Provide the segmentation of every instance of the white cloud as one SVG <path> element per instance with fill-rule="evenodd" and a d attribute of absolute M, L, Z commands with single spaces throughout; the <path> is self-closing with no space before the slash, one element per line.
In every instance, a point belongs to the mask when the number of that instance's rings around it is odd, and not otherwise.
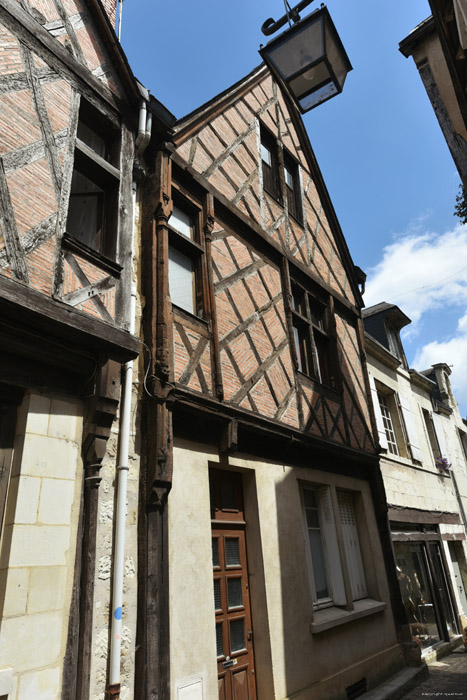
<path fill-rule="evenodd" d="M 382 260 L 373 268 L 368 271 L 368 280 L 364 299 L 367 307 L 383 301 L 396 303 L 412 320 L 412 334 L 417 323 L 425 312 L 449 306 L 465 306 L 467 302 L 467 227 L 459 224 L 453 230 L 440 234 L 428 232 L 412 231 L 402 236 L 384 248 Z"/>
<path fill-rule="evenodd" d="M 452 367 L 452 374 L 450 378 L 453 389 L 454 395 L 459 404 L 467 406 L 467 314 L 458 320 L 456 333 L 453 337 L 445 341 L 434 341 L 430 342 L 418 349 L 413 362 L 414 367 L 420 370 L 429 368 L 433 364 L 444 362 Z"/>

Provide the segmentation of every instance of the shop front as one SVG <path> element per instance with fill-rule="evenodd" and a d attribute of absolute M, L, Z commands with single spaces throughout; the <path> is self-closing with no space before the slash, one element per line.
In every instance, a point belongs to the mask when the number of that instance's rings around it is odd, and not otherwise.
<path fill-rule="evenodd" d="M 391 523 L 392 535 L 397 572 L 401 594 L 413 639 L 423 650 L 443 641 L 448 642 L 460 634 L 453 592 L 438 526 L 432 525 L 401 523 Z"/>

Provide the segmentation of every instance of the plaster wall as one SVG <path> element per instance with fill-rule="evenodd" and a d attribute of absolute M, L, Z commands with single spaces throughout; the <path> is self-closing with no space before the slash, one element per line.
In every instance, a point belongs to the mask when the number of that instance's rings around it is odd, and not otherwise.
<path fill-rule="evenodd" d="M 259 700 L 294 698 L 320 700 L 345 697 L 345 688 L 365 676 L 371 686 L 403 665 L 401 650 L 396 639 L 382 557 L 368 484 L 358 479 L 326 473 L 322 464 L 316 464 L 314 469 L 296 469 L 279 462 L 267 462 L 242 456 L 220 457 L 215 451 L 186 441 L 175 441 L 173 486 L 169 498 L 170 617 L 172 700 L 178 700 L 180 688 L 198 681 L 196 698 L 208 700 L 217 696 L 217 678 L 208 468 L 212 467 L 232 469 L 243 473 L 249 577 L 254 634 L 256 679 Z M 383 610 L 344 623 L 342 618 L 325 631 L 314 634 L 311 625 L 321 620 L 323 611 L 313 614 L 311 592 L 300 500 L 300 482 L 334 486 L 354 491 L 358 500 L 358 516 L 363 560 L 370 598 L 383 603 Z"/>
<path fill-rule="evenodd" d="M 423 43 L 415 48 L 413 52 L 413 58 L 417 66 L 422 64 L 428 62 L 434 79 L 440 94 L 447 110 L 455 131 L 467 139 L 467 132 L 458 104 L 447 64 L 442 49 L 438 35 L 434 34 L 426 38 Z"/>
<path fill-rule="evenodd" d="M 415 462 L 411 458 L 393 455 L 385 451 L 381 456 L 381 468 L 385 485 L 388 505 L 432 511 L 455 513 L 461 512 L 451 477 L 440 473 L 435 465 L 423 415 L 423 409 L 432 414 L 433 408 L 429 392 L 420 387 L 412 381 L 409 372 L 400 367 L 395 370 L 389 368 L 372 356 L 368 355 L 369 372 L 375 380 L 397 394 L 410 408 L 413 424 L 421 454 L 421 462 Z M 454 453 L 454 446 L 458 444 L 457 451 L 461 448 L 457 433 L 456 422 L 450 417 L 440 415 L 441 424 L 446 441 Z"/>
<path fill-rule="evenodd" d="M 29 393 L 25 396 L 18 413 L 13 460 L 1 546 L 0 571 L 0 601 L 5 602 L 0 617 L 0 648 L 1 670 L 9 670 L 8 700 L 50 700 L 60 696 L 62 667 L 68 631 L 68 617 L 73 581 L 76 539 L 80 508 L 82 480 L 82 465 L 80 455 L 83 410 L 80 400 Z"/>

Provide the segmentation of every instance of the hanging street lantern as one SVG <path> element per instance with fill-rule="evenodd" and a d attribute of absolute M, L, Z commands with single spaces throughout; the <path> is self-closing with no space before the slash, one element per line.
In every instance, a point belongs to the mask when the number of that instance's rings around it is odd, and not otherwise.
<path fill-rule="evenodd" d="M 323 5 L 302 20 L 297 13 L 313 0 L 303 0 L 296 7 L 287 11 L 286 15 L 276 22 L 272 19 L 266 20 L 262 27 L 263 33 L 267 35 L 274 33 L 288 21 L 291 27 L 259 49 L 259 53 L 274 75 L 287 91 L 298 107 L 301 113 L 307 112 L 337 94 L 341 93 L 347 74 L 352 67 L 327 8 Z"/>

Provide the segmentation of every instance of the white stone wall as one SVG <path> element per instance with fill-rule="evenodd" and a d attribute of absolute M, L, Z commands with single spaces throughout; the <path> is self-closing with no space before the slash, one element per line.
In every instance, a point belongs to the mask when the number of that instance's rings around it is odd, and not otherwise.
<path fill-rule="evenodd" d="M 347 686 L 365 675 L 371 683 L 381 674 L 397 670 L 402 664 L 401 649 L 397 642 L 390 606 L 385 571 L 368 484 L 358 479 L 328 473 L 310 459 L 310 468 L 296 469 L 283 464 L 236 456 L 220 460 L 218 454 L 208 447 L 175 440 L 173 485 L 169 497 L 170 641 L 171 699 L 177 700 L 182 687 L 197 681 L 198 694 L 192 697 L 207 700 L 217 697 L 217 675 L 209 487 L 209 466 L 239 470 L 243 474 L 248 562 L 258 697 L 281 699 L 291 697 L 307 700 L 326 700 L 342 690 L 344 678 Z M 302 481 L 352 490 L 360 495 L 363 518 L 361 545 L 370 597 L 387 603 L 385 610 L 319 634 L 312 633 L 313 611 L 300 498 L 300 485 Z"/>
<path fill-rule="evenodd" d="M 24 397 L 18 416 L 11 477 L 1 547 L 0 572 L 0 588 L 5 590 L 3 613 L 0 632 L 0 669 L 12 668 L 12 682 L 8 700 L 52 700 L 60 697 L 62 665 L 65 652 L 75 559 L 76 537 L 79 516 L 82 481 L 81 445 L 83 408 L 80 401 L 30 393 Z"/>
<path fill-rule="evenodd" d="M 415 462 L 411 459 L 393 455 L 384 451 L 381 456 L 381 466 L 389 505 L 433 511 L 455 513 L 461 513 L 453 482 L 449 476 L 441 475 L 435 465 L 423 415 L 423 409 L 432 412 L 433 408 L 429 391 L 422 388 L 412 380 L 409 372 L 401 367 L 394 370 L 388 367 L 368 353 L 368 362 L 369 372 L 374 379 L 398 394 L 410 408 L 421 454 L 421 462 Z M 451 415 L 439 414 L 445 440 L 448 447 L 448 456 L 461 488 L 467 496 L 467 482 L 465 458 L 461 453 L 461 447 L 456 427 L 461 423 L 457 405 L 453 403 L 453 411 Z"/>

